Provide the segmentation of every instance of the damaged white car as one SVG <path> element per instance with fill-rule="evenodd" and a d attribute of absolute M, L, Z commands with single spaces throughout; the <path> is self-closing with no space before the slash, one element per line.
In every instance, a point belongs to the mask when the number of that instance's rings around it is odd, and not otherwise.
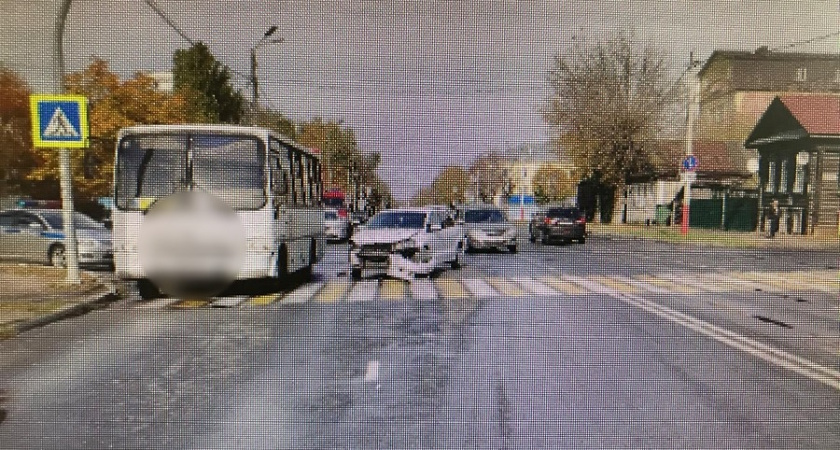
<path fill-rule="evenodd" d="M 372 271 L 394 277 L 409 280 L 417 274 L 428 275 L 436 270 L 448 267 L 459 268 L 464 250 L 464 240 L 465 236 L 463 227 L 455 222 L 449 212 L 441 209 L 409 208 L 382 211 L 371 218 L 365 226 L 359 228 L 350 241 L 350 262 L 352 278 L 358 279 Z"/>

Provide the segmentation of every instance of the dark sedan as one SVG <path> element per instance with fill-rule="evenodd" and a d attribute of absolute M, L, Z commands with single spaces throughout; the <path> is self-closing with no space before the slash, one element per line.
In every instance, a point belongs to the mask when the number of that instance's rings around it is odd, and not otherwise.
<path fill-rule="evenodd" d="M 535 214 L 529 225 L 530 238 L 531 242 L 539 242 L 543 243 L 554 242 L 566 242 L 577 241 L 581 243 L 585 243 L 586 235 L 586 222 L 582 212 L 578 208 L 568 207 L 552 207 Z"/>

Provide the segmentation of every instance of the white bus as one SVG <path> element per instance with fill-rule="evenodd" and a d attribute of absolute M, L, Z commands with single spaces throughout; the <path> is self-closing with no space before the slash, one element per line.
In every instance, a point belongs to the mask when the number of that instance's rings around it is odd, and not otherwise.
<path fill-rule="evenodd" d="M 246 248 L 236 280 L 273 278 L 282 280 L 294 271 L 311 272 L 312 266 L 322 258 L 325 250 L 324 213 L 321 204 L 322 190 L 320 156 L 267 129 L 224 125 L 149 125 L 125 128 L 118 134 L 114 170 L 114 187 L 113 232 L 115 271 L 120 279 L 137 281 L 141 296 L 148 298 L 160 295 L 141 262 L 138 241 L 148 210 L 159 200 L 181 192 L 206 192 L 219 199 L 235 213 L 244 230 Z"/>

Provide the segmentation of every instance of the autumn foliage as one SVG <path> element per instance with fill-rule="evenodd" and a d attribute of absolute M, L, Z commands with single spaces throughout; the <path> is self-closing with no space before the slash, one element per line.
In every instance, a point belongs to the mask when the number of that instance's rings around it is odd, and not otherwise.
<path fill-rule="evenodd" d="M 120 80 L 119 76 L 110 71 L 107 61 L 96 59 L 85 70 L 68 75 L 65 79 L 66 92 L 86 96 L 89 101 L 89 117 L 91 141 L 89 147 L 83 150 L 74 150 L 72 154 L 73 184 L 76 195 L 82 198 L 90 199 L 108 195 L 111 189 L 115 141 L 117 133 L 121 128 L 141 124 L 177 124 L 197 121 L 198 117 L 185 97 L 179 94 L 160 91 L 155 87 L 155 80 L 146 75 L 139 73 L 130 79 Z M 33 180 L 58 180 L 58 153 L 52 149 L 36 149 L 35 151 L 42 163 L 29 172 L 28 179 Z"/>

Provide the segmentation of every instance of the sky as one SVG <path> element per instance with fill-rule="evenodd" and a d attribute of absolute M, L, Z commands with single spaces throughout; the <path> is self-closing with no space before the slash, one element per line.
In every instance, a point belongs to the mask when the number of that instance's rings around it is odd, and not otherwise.
<path fill-rule="evenodd" d="M 840 30 L 840 1 L 579 1 L 447 1 L 179 0 L 155 0 L 157 7 L 192 40 L 205 42 L 217 58 L 233 70 L 235 85 L 248 97 L 249 51 L 272 24 L 284 41 L 257 49 L 261 102 L 300 121 L 317 117 L 340 120 L 355 130 L 362 151 L 382 154 L 381 174 L 398 199 L 408 199 L 447 165 L 464 165 L 484 152 L 527 144 L 543 149 L 550 133 L 539 112 L 549 94 L 546 78 L 553 55 L 578 40 L 599 41 L 623 32 L 657 45 L 677 73 L 688 63 L 690 51 L 703 60 L 715 49 L 753 50 L 762 45 L 781 51 L 838 53 L 838 36 L 802 43 Z M 169 71 L 173 51 L 190 45 L 142 0 L 75 0 L 70 10 L 64 41 L 67 70 L 80 70 L 95 56 L 109 61 L 113 70 L 127 78 L 137 71 Z M 46 86 L 56 0 L 0 0 L 0 64 L 19 71 L 37 90 Z"/>

